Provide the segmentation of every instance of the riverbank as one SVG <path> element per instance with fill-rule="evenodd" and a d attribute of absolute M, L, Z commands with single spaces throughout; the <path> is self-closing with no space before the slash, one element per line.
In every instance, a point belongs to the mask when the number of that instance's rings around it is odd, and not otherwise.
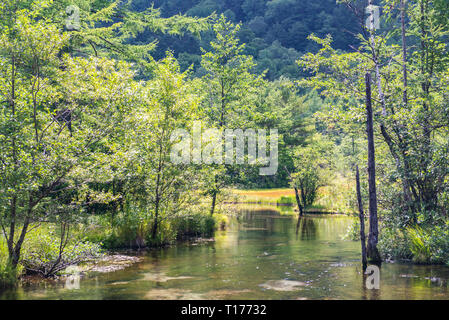
<path fill-rule="evenodd" d="M 223 230 L 227 227 L 229 217 L 235 214 L 234 209 L 228 210 L 227 205 L 232 204 L 241 209 L 246 205 L 250 206 L 254 204 L 280 207 L 283 214 L 297 214 L 296 203 L 293 189 L 281 188 L 277 189 L 248 190 L 230 189 L 225 191 L 226 195 L 212 217 L 209 213 L 209 198 L 205 196 L 199 205 L 190 208 L 181 215 L 164 217 L 158 221 L 156 234 L 154 231 L 154 219 L 148 213 L 130 205 L 125 207 L 121 212 L 108 212 L 90 215 L 84 221 L 70 225 L 70 238 L 63 250 L 65 252 L 59 252 L 61 241 L 67 235 L 61 234 L 61 227 L 50 223 L 32 226 L 33 230 L 27 236 L 17 273 L 19 277 L 24 275 L 37 274 L 47 278 L 55 277 L 63 270 L 72 265 L 78 265 L 82 262 L 98 258 L 102 250 L 107 252 L 126 249 L 134 249 L 159 248 L 181 241 L 198 238 L 211 238 L 215 230 Z M 332 186 L 321 187 L 318 193 L 317 201 L 306 210 L 306 214 L 330 214 L 347 213 L 342 206 L 332 206 L 328 207 L 324 205 L 329 198 L 335 200 L 336 196 L 331 192 Z M 0 238 L 0 281 L 7 284 L 14 282 L 15 277 L 7 267 L 7 259 L 8 253 L 6 242 Z M 347 181 L 338 178 L 335 183 L 342 187 Z"/>
<path fill-rule="evenodd" d="M 115 270 L 123 264 L 127 266 L 129 261 L 135 263 L 134 258 L 126 258 L 123 254 L 118 262 L 115 258 L 115 252 L 127 249 L 140 250 L 148 250 L 152 248 L 160 248 L 178 244 L 180 242 L 193 243 L 210 242 L 215 230 L 225 230 L 227 223 L 227 217 L 221 214 L 211 215 L 199 212 L 162 220 L 158 223 L 158 231 L 153 238 L 152 218 L 140 219 L 138 214 L 133 215 L 122 213 L 117 215 L 112 219 L 107 215 L 90 216 L 87 221 L 70 225 L 70 234 L 58 225 L 50 223 L 36 224 L 28 234 L 22 250 L 20 262 L 15 272 L 8 264 L 8 251 L 5 239 L 0 235 L 0 287 L 14 286 L 18 280 L 29 278 L 35 279 L 40 278 L 44 279 L 57 278 L 65 274 L 66 269 L 75 266 L 81 267 L 81 270 Z"/>
<path fill-rule="evenodd" d="M 311 214 L 356 214 L 356 203 L 353 197 L 355 194 L 354 183 L 347 178 L 339 175 L 325 186 L 320 187 L 317 192 L 317 197 L 313 204 L 308 207 L 305 212 Z M 251 205 L 253 204 L 291 207 L 296 211 L 296 202 L 294 189 L 290 188 L 278 188 L 276 189 L 253 189 L 249 190 L 241 189 L 231 189 L 228 191 L 233 197 L 227 202 L 235 204 L 246 204 Z"/>
<path fill-rule="evenodd" d="M 279 208 L 274 208 L 270 211 L 261 210 L 265 206 L 253 206 L 253 210 L 245 210 L 239 213 L 239 219 L 232 219 L 226 231 L 217 231 L 213 241 L 201 241 L 201 245 L 189 245 L 184 242 L 158 249 L 135 251 L 124 251 L 117 254 L 140 257 L 140 261 L 120 270 L 105 273 L 97 272 L 87 274 L 80 279 L 79 286 L 69 285 L 64 281 L 39 282 L 0 292 L 0 299 L 134 299 L 154 299 L 158 300 L 171 299 L 183 300 L 194 299 L 228 299 L 232 300 L 247 299 L 256 300 L 273 299 L 406 299 L 448 299 L 449 267 L 417 265 L 409 263 L 384 263 L 381 269 L 381 290 L 367 290 L 362 286 L 364 279 L 360 259 L 360 242 L 342 239 L 354 219 L 344 215 L 307 215 L 298 226 L 295 215 L 281 214 Z"/>

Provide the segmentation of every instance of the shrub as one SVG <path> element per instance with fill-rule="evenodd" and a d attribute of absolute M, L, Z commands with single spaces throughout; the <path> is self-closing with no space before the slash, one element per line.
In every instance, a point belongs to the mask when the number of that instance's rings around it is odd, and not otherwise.
<path fill-rule="evenodd" d="M 360 241 L 360 224 L 359 220 L 355 219 L 354 219 L 353 223 L 349 226 L 343 238 L 345 240 Z"/>
<path fill-rule="evenodd" d="M 213 216 L 208 215 L 208 208 L 195 207 L 186 212 L 173 216 L 160 217 L 158 224 L 158 231 L 155 239 L 152 238 L 152 229 L 154 221 L 151 215 L 145 212 L 138 210 L 128 210 L 115 216 L 111 223 L 111 216 L 92 216 L 86 226 L 79 231 L 84 240 L 101 244 L 102 248 L 110 249 L 155 247 L 170 244 L 176 241 L 194 237 L 211 237 L 216 229 L 225 229 L 228 222 L 227 216 L 223 214 L 217 213 Z"/>
<path fill-rule="evenodd" d="M 20 266 L 17 271 L 13 269 L 9 263 L 8 255 L 8 251 L 6 242 L 2 236 L 0 236 L 0 287 L 7 287 L 14 286 L 17 282 L 17 275 L 20 274 Z"/>
<path fill-rule="evenodd" d="M 443 225 L 432 225 L 424 226 L 416 225 L 403 228 L 383 228 L 380 234 L 379 248 L 383 254 L 391 257 L 411 259 L 416 263 L 425 264 L 449 264 L 449 226 L 447 223 Z"/>
<path fill-rule="evenodd" d="M 293 196 L 280 196 L 282 197 L 277 200 L 277 205 L 293 205 L 297 202 L 296 201 Z"/>
<path fill-rule="evenodd" d="M 447 223 L 443 226 L 436 226 L 424 228 L 417 226 L 407 229 L 411 242 L 410 246 L 413 256 L 413 260 L 418 263 L 430 264 L 449 264 L 449 229 Z"/>
<path fill-rule="evenodd" d="M 215 229 L 224 230 L 225 230 L 227 226 L 229 223 L 229 219 L 226 215 L 222 214 L 216 214 L 214 215 L 215 221 Z"/>
<path fill-rule="evenodd" d="M 148 231 L 145 238 L 146 242 L 146 246 L 150 247 L 154 247 L 163 246 L 170 244 L 176 241 L 177 233 L 176 228 L 170 220 L 171 219 L 164 219 L 159 221 L 158 226 L 158 231 L 154 240 L 151 233 L 152 229 L 152 221 L 149 225 Z"/>
<path fill-rule="evenodd" d="M 429 263 L 431 260 L 430 236 L 427 232 L 425 232 L 420 226 L 414 226 L 416 227 L 411 227 L 407 228 L 408 236 L 410 240 L 410 249 L 413 255 L 413 260 L 418 263 Z"/>
<path fill-rule="evenodd" d="M 201 236 L 208 237 L 212 236 L 216 226 L 216 221 L 215 216 L 211 216 L 207 214 L 197 213 L 192 213 L 180 216 L 173 219 L 173 222 L 177 231 L 177 239 L 183 239 L 191 237 L 199 237 Z"/>
<path fill-rule="evenodd" d="M 50 277 L 55 275 L 62 270 L 71 265 L 76 265 L 82 262 L 101 256 L 101 249 L 99 244 L 95 244 L 88 242 L 68 242 L 60 255 L 60 238 L 54 232 L 40 228 L 33 231 L 29 236 L 23 250 L 21 262 L 27 273 L 35 273 L 40 274 L 46 277 Z"/>
<path fill-rule="evenodd" d="M 399 228 L 385 228 L 385 227 L 381 229 L 378 247 L 380 251 L 384 257 L 401 259 L 408 259 L 412 258 L 412 253 L 410 250 L 410 241 L 408 237 L 406 232 Z"/>

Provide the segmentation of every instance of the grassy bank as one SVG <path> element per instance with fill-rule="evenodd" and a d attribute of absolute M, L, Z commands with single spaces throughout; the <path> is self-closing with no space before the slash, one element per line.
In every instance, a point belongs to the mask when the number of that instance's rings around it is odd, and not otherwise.
<path fill-rule="evenodd" d="M 159 247 L 194 238 L 201 238 L 212 237 L 216 229 L 225 229 L 228 221 L 226 216 L 219 213 L 212 216 L 205 213 L 192 213 L 179 216 L 166 217 L 160 221 L 156 237 L 152 237 L 153 219 L 145 213 L 132 212 L 123 212 L 112 217 L 108 214 L 90 216 L 81 223 L 72 223 L 68 232 L 59 225 L 48 223 L 33 226 L 32 230 L 28 235 L 23 248 L 19 265 L 16 271 L 9 267 L 7 245 L 4 237 L 0 235 L 0 287 L 13 286 L 22 275 L 36 275 L 44 277 L 53 277 L 60 274 L 69 266 L 78 265 L 103 258 L 107 252 L 122 249 L 139 249 Z M 65 237 L 61 237 L 64 231 Z"/>
<path fill-rule="evenodd" d="M 353 182 L 346 178 L 339 176 L 334 179 L 330 184 L 320 187 L 317 194 L 317 198 L 313 204 L 305 211 L 308 212 L 337 213 L 342 214 L 351 214 L 356 213 L 355 208 L 355 187 Z M 281 206 L 290 206 L 296 209 L 295 191 L 291 188 L 281 188 L 279 189 L 254 189 L 250 190 L 234 189 L 230 191 L 234 196 L 233 200 L 239 203 L 254 204 L 276 205 Z"/>
<path fill-rule="evenodd" d="M 228 216 L 224 214 L 225 210 L 221 206 L 219 212 L 211 216 L 208 209 L 210 203 L 206 202 L 179 215 L 169 215 L 160 217 L 156 234 L 153 237 L 154 218 L 152 214 L 127 205 L 124 211 L 113 214 L 109 212 L 87 216 L 81 221 L 70 224 L 70 231 L 63 242 L 66 242 L 61 254 L 61 242 L 63 230 L 60 225 L 49 223 L 34 226 L 32 231 L 28 235 L 22 252 L 21 261 L 16 274 L 7 266 L 8 256 L 7 246 L 3 238 L 0 238 L 0 281 L 7 285 L 15 282 L 18 276 L 32 273 L 44 276 L 53 276 L 63 271 L 66 266 L 81 264 L 88 260 L 101 258 L 105 252 L 121 249 L 139 249 L 159 247 L 194 238 L 205 238 L 212 237 L 215 230 L 225 229 L 228 222 Z M 239 203 L 239 208 L 255 203 L 270 206 L 276 205 L 280 208 L 283 214 L 294 214 L 296 205 L 294 189 L 282 188 L 280 189 L 268 189 L 246 190 L 231 189 L 226 191 L 226 202 Z M 316 202 L 306 211 L 310 212 L 349 213 L 348 204 L 342 199 L 347 195 L 340 193 L 341 189 L 351 191 L 351 186 L 342 179 L 335 181 L 332 185 L 320 188 Z"/>

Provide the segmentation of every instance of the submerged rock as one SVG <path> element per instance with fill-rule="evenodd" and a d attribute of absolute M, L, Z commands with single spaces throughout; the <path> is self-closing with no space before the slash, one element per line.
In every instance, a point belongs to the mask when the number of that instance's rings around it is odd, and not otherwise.
<path fill-rule="evenodd" d="M 122 270 L 136 263 L 140 262 L 143 258 L 132 256 L 128 256 L 117 254 L 113 255 L 108 255 L 98 260 L 83 267 L 82 272 L 95 272 L 104 273 L 113 272 L 117 271 Z"/>

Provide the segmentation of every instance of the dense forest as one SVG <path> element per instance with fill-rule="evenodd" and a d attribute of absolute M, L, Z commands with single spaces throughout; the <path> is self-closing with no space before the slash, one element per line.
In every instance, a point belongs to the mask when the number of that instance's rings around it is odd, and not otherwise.
<path fill-rule="evenodd" d="M 101 256 L 105 250 L 158 247 L 193 237 L 212 237 L 216 230 L 225 229 L 234 213 L 226 204 L 240 201 L 234 190 L 289 188 L 295 194 L 276 200 L 297 209 L 298 223 L 313 208 L 355 217 L 347 236 L 362 243 L 362 263 L 380 263 L 386 259 L 405 259 L 428 264 L 449 264 L 449 131 L 448 78 L 449 3 L 444 0 L 395 0 L 373 1 L 351 0 L 155 0 L 153 4 L 143 0 L 4 0 L 0 5 L 0 285 L 13 285 L 26 273 L 52 278 L 68 267 Z M 243 149 L 232 154 L 230 163 L 223 161 L 223 150 L 210 145 L 221 145 L 227 131 L 242 135 Z M 267 165 L 267 151 L 275 174 L 262 174 Z M 195 158 L 195 131 L 199 129 L 199 158 Z M 368 10 L 374 5 L 382 6 L 381 17 Z"/>
<path fill-rule="evenodd" d="M 333 0 L 291 0 L 279 1 L 257 0 L 226 1 L 218 0 L 194 1 L 182 1 L 160 0 L 151 3 L 147 1 L 134 1 L 132 10 L 143 11 L 150 5 L 160 9 L 161 15 L 168 17 L 181 13 L 189 16 L 206 17 L 214 13 L 225 15 L 230 22 L 242 24 L 238 36 L 245 45 L 244 53 L 253 56 L 256 62 L 255 71 L 259 73 L 267 70 L 266 77 L 272 81 L 282 76 L 295 80 L 303 74 L 302 70 L 296 65 L 295 61 L 306 52 L 316 51 L 319 47 L 307 38 L 312 33 L 322 37 L 329 34 L 333 37 L 335 49 L 350 50 L 350 46 L 358 43 L 358 39 L 353 36 L 359 32 L 359 24 L 355 16 L 342 4 L 338 4 Z M 149 31 L 143 33 L 134 40 L 139 43 L 146 43 L 149 39 L 158 41 L 158 46 L 153 55 L 159 58 L 164 57 L 166 49 L 173 50 L 183 70 L 193 64 L 197 75 L 202 76 L 204 71 L 201 67 L 201 48 L 210 49 L 209 44 L 214 34 L 205 31 L 200 38 L 187 34 L 183 36 L 157 35 Z"/>

